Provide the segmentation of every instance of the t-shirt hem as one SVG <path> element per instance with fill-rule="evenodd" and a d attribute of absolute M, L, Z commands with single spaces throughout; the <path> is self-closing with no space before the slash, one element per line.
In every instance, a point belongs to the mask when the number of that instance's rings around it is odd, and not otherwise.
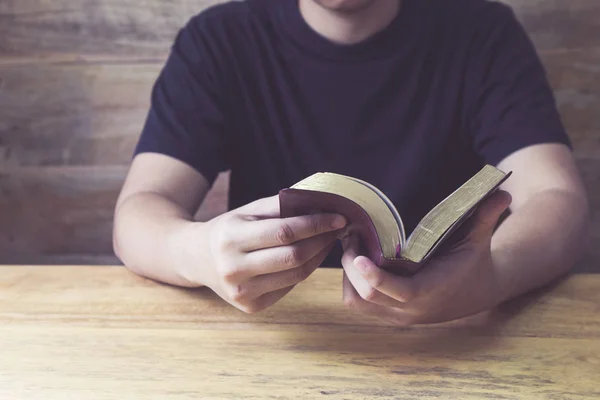
<path fill-rule="evenodd" d="M 560 138 L 566 135 L 559 131 L 554 137 L 528 137 L 522 136 L 518 141 L 514 138 L 496 143 L 494 146 L 494 153 L 484 154 L 484 161 L 489 164 L 495 166 L 511 155 L 518 151 L 532 146 L 544 144 L 561 144 L 567 146 L 571 151 L 573 150 L 572 143 L 566 138 Z"/>
<path fill-rule="evenodd" d="M 208 162 L 207 157 L 201 154 L 196 154 L 192 155 L 184 154 L 180 151 L 164 146 L 153 146 L 145 145 L 143 146 L 138 146 L 134 152 L 134 156 L 145 153 L 153 153 L 168 156 L 184 163 L 192 168 L 203 176 L 208 182 L 211 188 L 214 183 L 218 175 L 222 170 L 216 166 L 212 165 Z"/>

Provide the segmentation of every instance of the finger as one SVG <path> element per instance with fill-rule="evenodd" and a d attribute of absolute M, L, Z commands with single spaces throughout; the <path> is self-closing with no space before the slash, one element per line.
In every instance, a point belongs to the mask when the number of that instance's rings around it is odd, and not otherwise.
<path fill-rule="evenodd" d="M 395 299 L 384 294 L 375 288 L 363 277 L 354 264 L 357 252 L 353 246 L 346 246 L 346 250 L 342 258 L 342 263 L 346 276 L 362 299 L 369 302 L 384 306 L 399 308 L 403 306 L 403 304 Z"/>
<path fill-rule="evenodd" d="M 345 272 L 343 282 L 343 301 L 346 306 L 363 314 L 376 317 L 391 323 L 395 325 L 406 326 L 411 324 L 413 319 L 410 315 L 402 310 L 396 308 L 392 308 L 365 301 L 356 290 Z"/>
<path fill-rule="evenodd" d="M 242 303 L 230 302 L 229 303 L 238 309 L 248 314 L 253 314 L 263 310 L 274 304 L 282 298 L 292 290 L 293 286 L 285 288 L 276 291 L 270 292 L 262 296 L 255 300 L 246 303 Z"/>
<path fill-rule="evenodd" d="M 512 199 L 510 194 L 506 191 L 498 190 L 480 205 L 473 216 L 473 226 L 468 235 L 469 240 L 485 240 L 491 238 L 494 230 L 503 212 L 510 206 Z"/>
<path fill-rule="evenodd" d="M 271 218 L 278 218 L 280 215 L 280 208 L 279 195 L 274 195 L 269 197 L 259 199 L 240 207 L 235 210 L 235 213 L 249 216 L 254 217 L 258 219 Z"/>
<path fill-rule="evenodd" d="M 346 220 L 343 216 L 335 214 L 314 214 L 312 215 L 300 216 L 281 219 L 277 218 L 253 221 L 249 221 L 245 223 L 240 223 L 236 233 L 236 245 L 240 251 L 250 251 L 283 246 L 290 245 L 306 239 L 315 237 L 322 234 L 339 230 L 343 228 L 346 224 Z"/>
<path fill-rule="evenodd" d="M 288 286 L 290 287 L 283 288 L 276 291 L 266 293 L 260 297 L 255 301 L 255 306 L 260 310 L 264 309 L 271 306 L 277 302 L 290 292 L 295 286 Z"/>
<path fill-rule="evenodd" d="M 405 304 L 380 292 L 369 284 L 360 274 L 356 269 L 351 266 L 350 267 L 344 266 L 344 269 L 349 280 L 359 295 L 364 301 L 376 304 L 382 306 L 397 308 L 402 308 Z"/>
<path fill-rule="evenodd" d="M 274 273 L 293 269 L 301 266 L 323 251 L 327 247 L 334 244 L 337 239 L 337 232 L 330 232 L 297 242 L 291 245 L 275 247 L 257 250 L 244 254 L 240 274 L 249 277 Z"/>
<path fill-rule="evenodd" d="M 303 265 L 289 270 L 254 277 L 242 285 L 243 295 L 248 299 L 254 299 L 267 293 L 298 284 L 306 279 L 320 266 L 333 247 L 334 242 L 323 249 L 307 262 Z"/>
<path fill-rule="evenodd" d="M 343 251 L 343 255 L 351 261 L 360 255 L 359 252 L 359 243 L 358 239 L 356 235 L 347 235 L 341 238 L 341 242 Z"/>
<path fill-rule="evenodd" d="M 416 297 L 418 292 L 416 282 L 411 279 L 398 276 L 390 273 L 380 268 L 365 256 L 360 256 L 354 259 L 354 266 L 364 280 L 373 288 L 379 292 L 401 303 L 405 303 L 411 301 Z"/>
<path fill-rule="evenodd" d="M 424 296 L 433 291 L 447 291 L 456 286 L 456 283 L 464 280 L 467 274 L 472 274 L 472 269 L 478 265 L 472 263 L 471 258 L 479 255 L 481 251 L 489 251 L 490 242 L 495 228 L 502 214 L 509 206 L 512 200 L 509 192 L 498 190 L 483 202 L 479 206 L 473 215 L 471 223 L 465 238 L 461 240 L 459 245 L 450 251 L 441 253 L 436 256 L 437 262 L 433 262 L 413 276 L 413 280 Z"/>

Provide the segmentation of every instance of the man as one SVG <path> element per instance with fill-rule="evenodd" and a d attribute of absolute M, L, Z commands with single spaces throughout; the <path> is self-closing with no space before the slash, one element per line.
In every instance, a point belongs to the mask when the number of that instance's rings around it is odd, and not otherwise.
<path fill-rule="evenodd" d="M 185 287 L 207 286 L 238 309 L 251 313 L 273 305 L 327 260 L 344 267 L 343 297 L 348 306 L 402 325 L 441 322 L 472 315 L 539 286 L 567 272 L 581 253 L 587 230 L 588 204 L 544 71 L 532 45 L 508 6 L 483 0 L 248 0 L 217 5 L 197 15 L 180 31 L 153 90 L 151 108 L 116 209 L 114 237 L 115 252 L 131 271 L 156 280 Z M 367 180 L 383 190 L 397 206 L 411 232 L 419 218 L 487 163 L 514 173 L 499 193 L 483 204 L 474 217 L 472 230 L 461 245 L 433 259 L 415 277 L 403 278 L 387 273 L 359 254 L 355 237 L 344 240 L 342 254 L 334 247 L 346 222 L 341 215 L 321 215 L 279 219 L 277 191 L 317 171 L 332 171 Z M 230 212 L 205 223 L 193 222 L 193 216 L 218 173 L 231 170 Z M 496 230 L 499 217 L 510 206 L 510 214 Z"/>

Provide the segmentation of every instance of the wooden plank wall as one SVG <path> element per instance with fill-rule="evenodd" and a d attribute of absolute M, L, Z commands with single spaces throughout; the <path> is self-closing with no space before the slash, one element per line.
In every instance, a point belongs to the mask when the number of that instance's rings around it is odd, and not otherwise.
<path fill-rule="evenodd" d="M 114 204 L 146 113 L 151 86 L 164 61 L 175 34 L 188 18 L 218 0 L 123 0 L 116 2 L 104 0 L 0 0 L 0 263 L 115 263 L 111 247 L 111 223 Z M 600 208 L 600 0 L 506 0 L 515 10 L 533 39 L 546 66 L 565 123 L 575 143 L 577 159 L 587 183 L 594 211 Z M 223 175 L 198 214 L 198 219 L 206 219 L 225 210 L 227 177 Z M 600 264 L 600 248 L 592 247 L 581 269 L 590 271 Z M 595 215 L 594 241 L 600 240 L 600 219 Z"/>

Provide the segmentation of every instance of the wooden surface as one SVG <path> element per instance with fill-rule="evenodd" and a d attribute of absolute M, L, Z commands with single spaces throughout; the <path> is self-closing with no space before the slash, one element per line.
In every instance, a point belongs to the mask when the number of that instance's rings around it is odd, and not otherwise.
<path fill-rule="evenodd" d="M 81 0 L 75 3 L 67 0 L 4 0 L 0 5 L 2 23 L 0 27 L 1 53 L 7 61 L 14 62 L 27 57 L 39 57 L 45 60 L 71 60 L 65 55 L 74 55 L 82 59 L 115 58 L 137 58 L 145 60 L 162 58 L 172 42 L 174 32 L 192 16 L 208 6 L 221 3 L 225 0 L 172 0 L 168 2 L 160 0 L 123 0 L 116 2 L 105 0 Z M 597 34 L 600 27 L 598 18 L 599 6 L 597 0 L 503 0 L 512 6 L 527 27 L 533 40 L 540 50 L 547 50 L 598 47 Z"/>
<path fill-rule="evenodd" d="M 154 60 L 163 58 L 172 42 L 175 32 L 192 16 L 209 6 L 223 2 L 223 0 L 121 0 L 117 2 L 106 0 L 80 0 L 76 2 L 65 0 L 3 0 L 0 6 L 1 17 L 0 32 L 0 50 L 8 61 L 13 62 L 28 57 L 40 57 L 47 61 L 70 60 L 66 55 L 74 55 L 80 58 L 96 60 L 100 58 Z"/>
<path fill-rule="evenodd" d="M 27 167 L 0 172 L 0 264 L 5 263 L 57 264 L 66 260 L 76 263 L 88 257 L 90 262 L 116 263 L 116 258 L 110 254 L 113 211 L 116 203 L 116 197 L 127 171 L 127 166 L 114 166 L 95 169 L 81 166 L 66 166 L 41 168 Z M 205 202 L 196 215 L 196 220 L 203 221 L 226 211 L 228 176 L 223 173 L 215 183 L 214 188 L 208 195 Z M 11 249 L 6 253 L 2 254 L 2 249 Z"/>
<path fill-rule="evenodd" d="M 0 398 L 5 399 L 211 399 L 302 399 L 306 398 L 353 399 L 600 399 L 597 381 L 600 368 L 600 275 L 575 275 L 552 286 L 475 317 L 452 323 L 399 329 L 345 309 L 341 301 L 341 270 L 319 270 L 273 307 L 254 315 L 245 315 L 214 296 L 208 289 L 184 290 L 144 280 L 119 267 L 0 267 Z"/>
<path fill-rule="evenodd" d="M 116 2 L 105 0 L 0 0 L 0 263 L 97 262 L 114 261 L 110 240 L 113 207 L 147 111 L 151 87 L 165 59 L 176 33 L 191 16 L 224 0 L 124 0 Z M 600 240 L 600 188 L 598 178 L 600 168 L 600 0 L 504 0 L 513 7 L 534 42 L 547 69 L 562 116 L 574 143 L 578 162 L 586 179 L 594 212 L 594 241 Z M 227 178 L 225 174 L 199 213 L 201 219 L 206 219 L 225 211 Z M 600 248 L 592 247 L 580 270 L 597 270 Z M 59 207 L 50 215 L 46 212 L 51 203 Z"/>

